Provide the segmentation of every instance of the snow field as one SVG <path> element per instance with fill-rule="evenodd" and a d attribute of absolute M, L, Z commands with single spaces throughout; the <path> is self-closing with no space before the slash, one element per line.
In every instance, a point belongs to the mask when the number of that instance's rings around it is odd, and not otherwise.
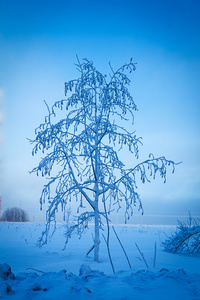
<path fill-rule="evenodd" d="M 62 250 L 64 243 L 64 227 L 61 223 L 57 225 L 57 230 L 47 245 L 40 248 L 36 247 L 37 240 L 41 233 L 43 225 L 31 223 L 0 223 L 0 264 L 8 264 L 12 269 L 16 279 L 6 278 L 0 278 L 0 299 L 55 299 L 59 297 L 63 299 L 139 299 L 200 299 L 200 258 L 173 254 L 164 252 L 160 243 L 175 230 L 175 226 L 115 226 L 116 231 L 128 255 L 132 268 L 130 269 L 125 256 L 111 228 L 110 249 L 116 274 L 113 274 L 109 260 L 105 243 L 102 237 L 100 248 L 100 263 L 93 262 L 93 253 L 86 257 L 87 252 L 93 243 L 93 226 L 89 227 L 80 240 L 77 236 L 73 236 L 64 251 Z M 147 268 L 135 244 L 137 243 L 149 267 Z M 155 241 L 157 246 L 156 257 L 156 263 L 154 268 L 154 253 Z M 106 236 L 106 227 L 104 233 Z"/>

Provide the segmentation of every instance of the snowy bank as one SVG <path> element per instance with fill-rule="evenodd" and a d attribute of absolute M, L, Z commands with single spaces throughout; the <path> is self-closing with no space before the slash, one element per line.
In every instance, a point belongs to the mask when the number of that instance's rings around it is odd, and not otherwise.
<path fill-rule="evenodd" d="M 80 241 L 76 235 L 70 240 L 65 251 L 62 251 L 64 240 L 64 226 L 59 223 L 56 232 L 47 245 L 41 248 L 36 247 L 37 240 L 44 225 L 31 223 L 0 223 L 0 262 L 1 266 L 0 277 L 0 299 L 46 299 L 83 299 L 142 299 L 200 299 L 200 257 L 191 257 L 164 252 L 160 243 L 175 230 L 175 226 L 115 226 L 116 230 L 131 262 L 132 269 L 130 269 L 125 256 L 113 232 L 111 230 L 111 253 L 116 274 L 112 273 L 105 244 L 102 239 L 100 254 L 100 263 L 93 262 L 93 253 L 86 257 L 86 254 L 93 242 L 92 237 L 93 227 L 90 227 Z M 139 246 L 150 268 L 147 268 L 135 244 Z M 154 248 L 155 242 L 157 246 L 156 261 L 154 267 Z"/>
<path fill-rule="evenodd" d="M 189 275 L 182 269 L 175 271 L 170 271 L 164 268 L 157 272 L 148 271 L 143 270 L 135 272 L 131 271 L 120 271 L 113 275 L 107 276 L 101 272 L 92 270 L 86 265 L 82 265 L 80 269 L 80 275 L 77 276 L 72 273 L 68 273 L 64 270 L 57 272 L 50 272 L 39 275 L 36 273 L 20 273 L 15 277 L 11 272 L 7 272 L 7 278 L 5 278 L 5 273 L 0 273 L 0 291 L 1 299 L 16 299 L 14 300 L 31 299 L 60 299 L 111 299 L 115 300 L 130 299 L 160 299 L 161 296 L 164 299 L 200 299 L 200 288 L 199 284 L 200 280 L 200 275 Z M 0 266 L 0 271 L 2 266 L 6 268 L 5 264 Z"/>

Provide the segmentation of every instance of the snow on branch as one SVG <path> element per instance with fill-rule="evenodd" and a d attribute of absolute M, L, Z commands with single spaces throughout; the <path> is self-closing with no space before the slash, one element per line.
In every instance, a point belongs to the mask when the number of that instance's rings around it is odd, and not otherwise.
<path fill-rule="evenodd" d="M 95 260 L 98 260 L 99 234 L 99 228 L 101 228 L 101 216 L 105 217 L 107 222 L 107 217 L 116 207 L 117 211 L 123 207 L 125 211 L 125 222 L 133 213 L 133 207 L 138 205 L 138 209 L 143 211 L 141 200 L 137 190 L 137 174 L 140 174 L 140 178 L 143 183 L 155 177 L 158 172 L 166 182 L 166 175 L 167 167 L 171 165 L 174 172 L 175 163 L 163 157 L 156 158 L 151 154 L 147 160 L 129 168 L 119 157 L 119 151 L 128 151 L 135 159 L 139 159 L 139 145 L 142 145 L 141 140 L 132 128 L 135 114 L 137 107 L 129 90 L 130 80 L 127 74 L 136 70 L 135 64 L 131 60 L 115 71 L 110 63 L 111 73 L 107 76 L 102 74 L 95 68 L 92 61 L 84 59 L 81 63 L 77 56 L 76 68 L 79 72 L 79 78 L 65 82 L 65 93 L 66 99 L 55 101 L 51 107 L 45 102 L 47 113 L 43 123 L 35 129 L 35 138 L 29 141 L 33 145 L 32 156 L 42 152 L 42 157 L 38 165 L 31 172 L 45 177 L 48 181 L 43 188 L 40 200 L 41 210 L 45 202 L 48 206 L 46 213 L 46 229 L 43 234 L 40 243 L 46 243 L 51 221 L 56 224 L 56 213 L 60 208 L 63 213 L 64 222 L 66 208 L 72 201 L 76 202 L 79 208 L 87 210 L 76 218 L 76 223 L 66 231 L 66 242 L 74 231 L 80 236 L 90 220 L 94 217 L 95 227 Z M 107 215 L 100 211 L 100 203 L 106 204 Z"/>
<path fill-rule="evenodd" d="M 162 243 L 165 251 L 173 253 L 185 254 L 186 255 L 195 256 L 200 255 L 200 226 L 198 220 L 195 219 L 190 216 L 189 221 L 190 222 L 186 223 L 178 221 L 178 224 L 176 232 L 170 237 Z"/>

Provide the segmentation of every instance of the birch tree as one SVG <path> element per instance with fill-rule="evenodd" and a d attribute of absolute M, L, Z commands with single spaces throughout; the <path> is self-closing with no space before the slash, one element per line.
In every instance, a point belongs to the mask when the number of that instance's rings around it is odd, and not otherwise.
<path fill-rule="evenodd" d="M 76 67 L 79 73 L 79 78 L 65 83 L 65 93 L 66 99 L 56 101 L 50 109 L 47 104 L 48 113 L 44 121 L 35 131 L 35 139 L 30 141 L 34 145 L 32 153 L 34 156 L 38 151 L 42 151 L 44 155 L 39 164 L 32 172 L 47 177 L 49 181 L 44 186 L 40 200 L 41 210 L 44 202 L 48 202 L 48 208 L 46 212 L 46 227 L 39 241 L 40 245 L 46 244 L 51 222 L 56 222 L 56 213 L 59 207 L 63 212 L 63 218 L 65 218 L 67 207 L 71 201 L 77 201 L 80 211 L 75 224 L 66 227 L 66 244 L 74 231 L 80 236 L 90 221 L 94 220 L 94 260 L 98 262 L 99 258 L 100 231 L 104 221 L 109 222 L 109 215 L 114 209 L 118 210 L 125 206 L 125 221 L 132 216 L 134 205 L 143 213 L 141 200 L 137 191 L 136 178 L 138 172 L 142 182 L 149 181 L 150 177 L 154 178 L 157 173 L 166 181 L 166 168 L 171 165 L 174 173 L 175 162 L 162 157 L 155 158 L 151 153 L 147 160 L 127 167 L 118 154 L 122 151 L 129 151 L 137 160 L 139 156 L 139 145 L 141 141 L 133 130 L 134 113 L 137 111 L 137 107 L 129 90 L 130 80 L 127 75 L 136 69 L 135 65 L 132 60 L 115 71 L 110 64 L 110 73 L 107 77 L 97 70 L 91 61 L 84 59 L 81 63 L 77 57 Z M 56 122 L 59 111 L 63 111 L 64 116 Z M 87 209 L 83 207 L 87 204 Z"/>

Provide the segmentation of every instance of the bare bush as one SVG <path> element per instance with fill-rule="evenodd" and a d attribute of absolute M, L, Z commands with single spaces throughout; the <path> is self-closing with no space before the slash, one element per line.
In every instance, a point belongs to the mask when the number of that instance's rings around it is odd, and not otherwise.
<path fill-rule="evenodd" d="M 165 251 L 173 253 L 179 253 L 187 255 L 195 256 L 200 255 L 200 225 L 198 221 L 190 216 L 187 224 L 183 222 L 178 221 L 177 231 L 170 237 L 165 241 L 164 240 L 163 244 Z"/>
<path fill-rule="evenodd" d="M 20 208 L 16 207 L 12 208 L 9 208 L 5 210 L 2 216 L 1 221 L 16 222 L 27 222 L 29 221 L 29 217 L 27 212 Z"/>

